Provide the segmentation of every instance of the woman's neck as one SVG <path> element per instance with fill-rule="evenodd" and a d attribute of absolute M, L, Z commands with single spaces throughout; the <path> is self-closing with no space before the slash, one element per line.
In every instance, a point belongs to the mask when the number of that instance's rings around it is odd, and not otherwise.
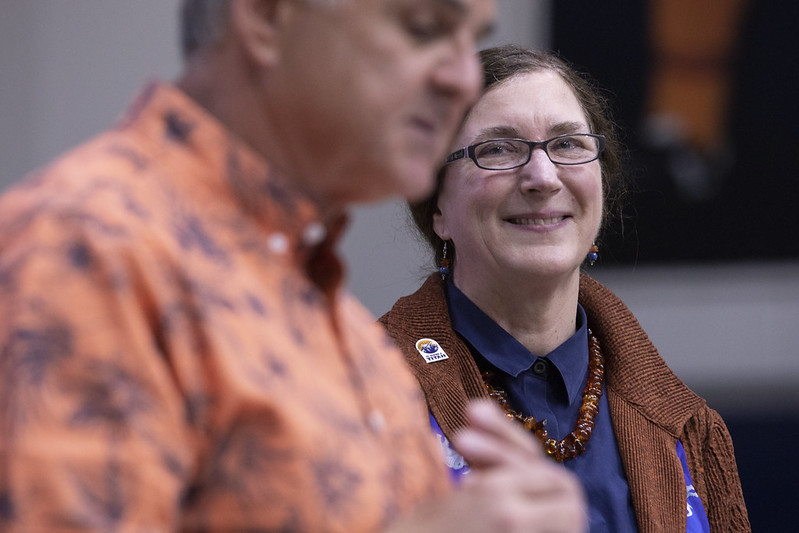
<path fill-rule="evenodd" d="M 490 284 L 461 282 L 456 274 L 453 281 L 458 288 L 484 312 L 534 354 L 544 357 L 572 336 L 576 328 L 576 319 L 579 288 L 579 272 L 566 278 L 551 280 L 541 280 L 536 283 L 530 283 L 529 276 L 524 282 L 514 283 L 506 278 L 503 282 Z"/>

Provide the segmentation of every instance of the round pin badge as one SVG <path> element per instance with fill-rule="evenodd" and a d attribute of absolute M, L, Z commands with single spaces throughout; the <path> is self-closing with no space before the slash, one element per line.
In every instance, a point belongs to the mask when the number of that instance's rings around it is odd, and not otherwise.
<path fill-rule="evenodd" d="M 427 363 L 431 363 L 443 360 L 448 359 L 448 356 L 438 342 L 432 339 L 426 338 L 422 338 L 417 341 L 415 345 L 417 350 Z"/>

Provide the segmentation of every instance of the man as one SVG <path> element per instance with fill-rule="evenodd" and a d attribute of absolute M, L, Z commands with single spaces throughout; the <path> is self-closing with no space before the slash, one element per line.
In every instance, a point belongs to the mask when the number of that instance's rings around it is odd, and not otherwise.
<path fill-rule="evenodd" d="M 183 9 L 186 68 L 178 83 L 147 86 L 120 125 L 72 152 L 6 194 L 0 204 L 0 529 L 4 531 L 517 531 L 575 531 L 584 526 L 582 497 L 575 481 L 543 458 L 531 439 L 486 405 L 475 405 L 470 427 L 455 444 L 475 470 L 469 482 L 452 490 L 430 433 L 420 391 L 381 329 L 342 287 L 342 268 L 333 251 L 351 203 L 399 195 L 418 198 L 432 186 L 432 172 L 480 84 L 474 43 L 489 27 L 495 6 L 487 0 L 186 0 Z"/>

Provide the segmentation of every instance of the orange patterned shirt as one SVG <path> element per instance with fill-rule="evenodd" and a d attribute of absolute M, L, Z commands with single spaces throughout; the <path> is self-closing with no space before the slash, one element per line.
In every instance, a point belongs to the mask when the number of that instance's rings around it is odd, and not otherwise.
<path fill-rule="evenodd" d="M 122 123 L 8 191 L 0 201 L 0 531 L 281 531 L 374 532 L 420 502 L 450 490 L 418 386 L 381 328 L 342 286 L 342 268 L 333 251 L 339 228 L 324 228 L 313 205 L 288 186 L 269 178 L 268 165 L 175 87 L 155 83 L 145 90 Z"/>

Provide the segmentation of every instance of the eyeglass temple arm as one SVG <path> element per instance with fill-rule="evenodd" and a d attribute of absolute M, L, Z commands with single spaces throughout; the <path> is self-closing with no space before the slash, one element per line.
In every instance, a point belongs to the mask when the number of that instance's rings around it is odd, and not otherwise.
<path fill-rule="evenodd" d="M 451 154 L 446 158 L 445 163 L 449 163 L 465 158 L 468 151 L 467 147 L 463 148 L 456 151 Z"/>

